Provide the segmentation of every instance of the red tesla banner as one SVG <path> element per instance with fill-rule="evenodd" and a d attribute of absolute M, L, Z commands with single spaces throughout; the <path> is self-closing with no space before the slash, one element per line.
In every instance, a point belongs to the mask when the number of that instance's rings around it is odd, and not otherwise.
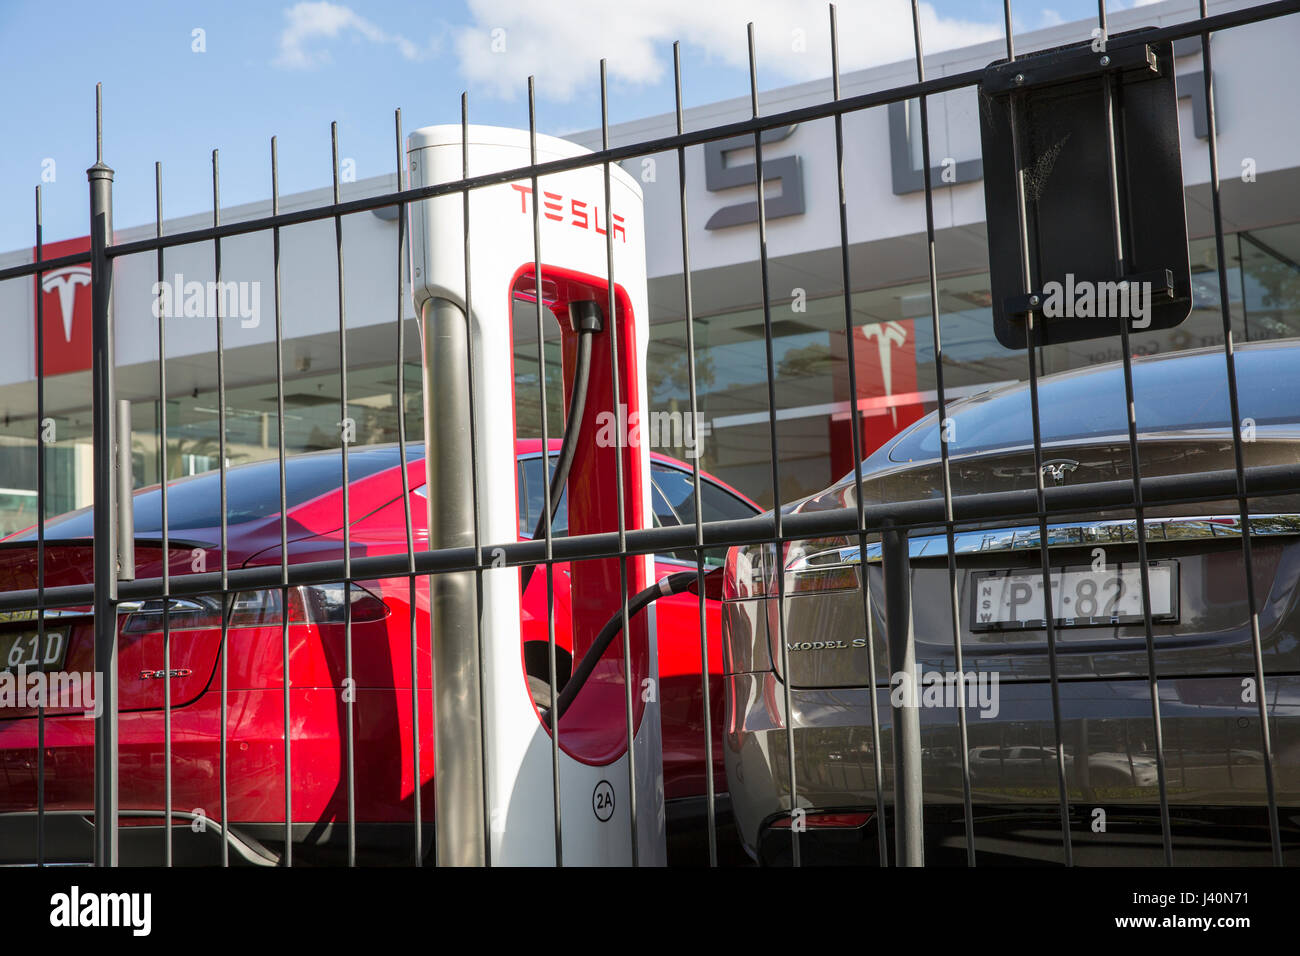
<path fill-rule="evenodd" d="M 44 352 L 44 374 L 51 375 L 88 370 L 91 366 L 91 267 L 86 263 L 59 268 L 37 276 L 35 294 L 41 297 L 43 314 Z M 90 237 L 82 237 L 43 245 L 43 257 L 50 259 L 90 250 Z"/>
<path fill-rule="evenodd" d="M 865 458 L 900 430 L 923 416 L 924 408 L 918 388 L 915 324 L 912 319 L 887 321 L 855 327 L 853 345 L 857 390 L 857 402 L 861 419 L 861 451 Z M 831 332 L 831 351 L 834 359 L 833 392 L 835 400 L 846 404 L 845 412 L 832 415 L 830 424 L 832 480 L 836 480 L 854 468 L 849 400 L 848 351 L 844 332 Z"/>

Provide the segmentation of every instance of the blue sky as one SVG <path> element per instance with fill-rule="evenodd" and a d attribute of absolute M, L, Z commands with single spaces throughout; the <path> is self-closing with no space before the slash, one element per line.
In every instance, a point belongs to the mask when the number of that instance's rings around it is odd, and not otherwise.
<path fill-rule="evenodd" d="M 618 122 L 669 111 L 673 105 L 671 39 L 681 39 L 686 106 L 748 94 L 744 23 L 752 18 L 756 28 L 761 88 L 771 88 L 828 74 L 826 5 L 820 0 L 474 0 L 429 2 L 296 2 L 123 0 L 117 2 L 0 0 L 0 62 L 6 95 L 0 102 L 0 252 L 33 244 L 33 188 L 43 177 L 47 241 L 86 234 L 86 167 L 94 161 L 94 84 L 105 84 L 105 159 L 115 170 L 115 220 L 119 228 L 153 221 L 153 163 L 162 161 L 166 217 L 211 209 L 210 151 L 220 148 L 223 206 L 264 198 L 269 194 L 269 138 L 278 135 L 282 194 L 330 184 L 329 123 L 339 121 L 341 156 L 353 161 L 358 179 L 394 169 L 393 108 L 402 107 L 405 129 L 459 120 L 459 93 L 468 90 L 472 122 L 527 127 L 526 76 L 537 74 L 539 130 L 558 134 L 599 125 L 598 60 L 609 58 L 611 119 Z M 844 69 L 910 57 L 910 7 L 906 0 L 844 0 L 839 5 Z M 1002 6 L 994 0 L 937 0 L 922 5 L 927 50 L 975 43 L 1001 30 Z M 1097 15 L 1089 0 L 1021 0 L 1013 4 L 1017 32 Z"/>

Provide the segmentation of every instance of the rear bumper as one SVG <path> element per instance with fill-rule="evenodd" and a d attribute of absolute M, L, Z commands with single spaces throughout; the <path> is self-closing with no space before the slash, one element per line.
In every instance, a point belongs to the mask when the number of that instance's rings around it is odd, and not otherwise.
<path fill-rule="evenodd" d="M 0 720 L 0 862 L 19 863 L 35 860 L 38 795 L 42 781 L 47 859 L 88 860 L 94 797 L 94 722 L 79 715 L 45 718 L 42 765 L 36 718 Z M 353 792 L 357 830 L 373 828 L 373 839 L 358 834 L 358 847 L 393 845 L 405 859 L 413 855 L 415 772 L 411 736 L 410 689 L 358 688 L 353 710 L 356 765 Z M 279 690 L 230 690 L 226 696 L 225 805 L 233 836 L 250 844 L 250 863 L 260 855 L 254 844 L 284 841 L 285 789 L 284 696 Z M 346 708 L 335 688 L 292 688 L 290 692 L 291 759 L 293 839 L 306 847 L 346 846 L 348 815 Z M 193 703 L 172 710 L 170 766 L 174 850 L 180 855 L 182 842 L 195 844 L 197 857 L 211 861 L 210 846 L 219 846 L 223 817 L 221 725 L 221 693 L 212 690 Z M 144 858 L 156 864 L 163 860 L 161 836 L 169 768 L 162 711 L 122 712 L 118 725 L 120 833 L 125 862 L 129 845 L 149 848 Z M 433 797 L 433 749 L 430 719 L 421 722 L 420 785 L 423 828 L 432 833 Z M 191 822 L 201 816 L 207 824 L 196 829 Z M 231 860 L 243 853 L 232 845 Z"/>
<path fill-rule="evenodd" d="M 94 857 L 94 818 L 89 812 L 48 810 L 42 817 L 33 811 L 0 813 L 0 866 L 63 865 L 92 865 Z M 174 811 L 170 831 L 173 866 L 221 866 L 223 841 L 227 845 L 226 858 L 231 866 L 283 866 L 286 840 L 283 824 L 233 823 L 228 833 L 212 820 L 201 821 L 193 813 Z M 161 866 L 166 862 L 167 826 L 157 812 L 121 812 L 118 833 L 120 866 Z M 416 861 L 415 833 L 413 825 L 360 823 L 356 824 L 356 858 L 359 865 L 408 865 Z M 345 823 L 294 823 L 289 830 L 294 862 L 312 865 L 346 865 L 348 858 L 348 828 Z M 434 837 L 433 821 L 429 819 L 421 831 L 420 860 L 430 859 Z"/>
<path fill-rule="evenodd" d="M 32 811 L 0 813 L 0 866 L 34 865 L 38 860 L 44 865 L 91 865 L 94 858 L 94 814 L 65 810 L 47 812 L 42 816 Z M 224 834 L 219 824 L 207 820 L 197 827 L 195 814 L 177 812 L 171 830 L 173 865 L 220 865 L 222 838 L 228 841 L 228 858 L 232 864 L 275 865 L 279 855 L 245 833 L 235 832 Z M 121 865 L 160 865 L 166 861 L 166 828 L 157 816 L 126 812 L 119 816 L 119 861 Z"/>
<path fill-rule="evenodd" d="M 1173 819 L 1175 863 L 1269 863 L 1267 797 L 1257 703 L 1242 701 L 1242 677 L 1162 679 L 1160 697 L 1168 798 Z M 1162 862 L 1153 726 L 1148 685 L 1145 680 L 1060 682 L 1061 730 L 1073 842 L 1098 848 L 1097 863 Z M 977 850 L 998 859 L 1045 862 L 1062 859 L 1054 725 L 1049 684 L 1001 683 L 996 716 L 981 717 L 978 708 L 967 708 L 968 745 Z M 727 677 L 726 765 L 735 821 L 746 851 L 763 861 L 780 862 L 777 843 L 790 844 L 790 830 L 773 831 L 772 823 L 790 810 L 784 689 L 771 672 Z M 875 751 L 867 689 L 793 690 L 796 805 L 811 810 L 876 810 Z M 953 852 L 964 863 L 963 778 L 957 712 L 953 707 L 920 707 L 927 853 L 936 862 Z M 1278 676 L 1266 679 L 1276 794 L 1286 842 L 1294 837 L 1290 808 L 1300 807 L 1300 678 Z M 889 691 L 877 691 L 886 828 L 892 826 L 893 761 Z M 877 857 L 876 819 L 869 834 L 856 834 L 868 863 Z M 799 839 L 812 848 L 827 840 L 827 834 L 805 830 Z M 1094 831 L 1098 809 L 1105 814 L 1106 830 Z M 1077 853 L 1075 862 L 1091 862 L 1088 853 Z"/>
<path fill-rule="evenodd" d="M 1265 808 L 1181 807 L 1170 813 L 1175 864 L 1182 866 L 1267 866 L 1272 864 L 1270 836 Z M 980 866 L 1063 865 L 1064 859 L 1060 809 L 1055 805 L 987 805 L 976 803 L 972 806 L 976 860 Z M 1072 862 L 1078 866 L 1161 866 L 1165 863 L 1159 809 L 1151 806 L 1107 805 L 1106 831 L 1093 830 L 1093 806 L 1075 803 L 1069 810 Z M 808 828 L 799 835 L 800 865 L 877 865 L 881 850 L 877 816 L 864 826 L 846 829 Z M 964 811 L 960 806 L 927 806 L 923 838 L 926 866 L 967 865 Z M 757 856 L 761 865 L 780 866 L 793 863 L 791 830 L 767 824 L 760 828 Z M 1296 826 L 1297 807 L 1282 808 L 1279 816 L 1284 860 L 1289 865 L 1300 863 L 1300 827 Z M 887 813 L 884 836 L 885 859 L 892 865 L 894 849 L 893 818 Z"/>

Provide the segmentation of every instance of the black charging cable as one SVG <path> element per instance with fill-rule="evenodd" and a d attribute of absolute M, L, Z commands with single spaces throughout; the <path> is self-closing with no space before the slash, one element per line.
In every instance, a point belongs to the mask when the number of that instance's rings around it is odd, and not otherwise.
<path fill-rule="evenodd" d="M 604 625 L 559 695 L 554 707 L 542 712 L 542 718 L 547 727 L 552 726 L 552 713 L 556 721 L 562 717 L 579 693 L 614 639 L 622 631 L 623 615 L 621 607 Z M 629 624 L 634 616 L 662 597 L 694 590 L 698 581 L 698 573 L 694 571 L 684 571 L 668 575 L 628 599 L 628 614 Z"/>
<path fill-rule="evenodd" d="M 577 344 L 575 378 L 561 446 L 548 490 L 547 509 L 540 516 L 533 534 L 534 541 L 544 537 L 548 513 L 552 521 L 563 494 L 576 449 L 584 412 L 590 377 L 592 345 L 595 334 L 604 330 L 603 314 L 598 303 L 593 300 L 581 300 L 569 303 L 569 315 L 572 328 L 579 336 Z M 526 590 L 536 565 L 530 565 L 522 569 L 521 590 Z M 549 448 L 543 448 L 544 468 L 549 462 Z"/>

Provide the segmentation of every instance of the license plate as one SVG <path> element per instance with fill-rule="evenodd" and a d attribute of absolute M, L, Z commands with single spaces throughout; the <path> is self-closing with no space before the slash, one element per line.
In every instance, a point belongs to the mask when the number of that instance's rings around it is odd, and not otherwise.
<path fill-rule="evenodd" d="M 1116 564 L 1096 571 L 1090 566 L 1050 568 L 1051 605 L 1055 627 L 1093 627 L 1143 623 L 1141 574 L 1139 566 Z M 971 625 L 973 631 L 1027 629 L 1045 629 L 1044 581 L 1041 570 L 1018 570 L 972 571 L 973 594 Z M 1149 563 L 1148 574 L 1152 621 L 1161 623 L 1176 622 L 1178 617 L 1178 566 L 1173 560 Z"/>
<path fill-rule="evenodd" d="M 46 671 L 55 671 L 62 669 L 67 648 L 68 633 L 66 629 L 47 629 L 42 637 L 35 629 L 0 634 L 0 670 L 16 671 L 20 666 L 28 670 L 37 670 L 43 665 Z"/>

